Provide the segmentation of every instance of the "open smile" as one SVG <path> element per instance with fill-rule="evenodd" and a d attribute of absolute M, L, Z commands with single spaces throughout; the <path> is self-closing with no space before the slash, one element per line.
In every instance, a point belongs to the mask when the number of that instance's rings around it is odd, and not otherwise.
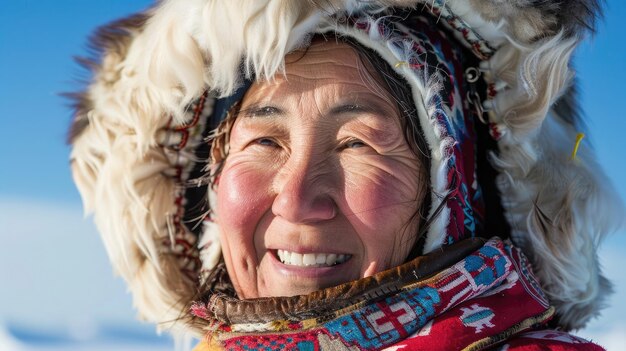
<path fill-rule="evenodd" d="M 295 252 L 291 252 L 286 250 L 276 250 L 276 255 L 282 264 L 291 266 L 304 267 L 331 267 L 348 261 L 353 256 L 348 254 L 322 253 L 307 253 L 303 254 Z"/>

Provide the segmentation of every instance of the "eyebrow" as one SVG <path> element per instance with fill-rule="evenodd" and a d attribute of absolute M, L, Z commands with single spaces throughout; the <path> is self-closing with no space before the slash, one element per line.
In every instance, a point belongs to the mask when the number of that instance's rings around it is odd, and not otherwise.
<path fill-rule="evenodd" d="M 389 112 L 382 108 L 374 104 L 365 104 L 351 103 L 347 103 L 336 106 L 331 109 L 329 114 L 332 115 L 353 114 L 356 113 L 369 113 L 376 114 L 382 116 L 386 116 Z"/>
<path fill-rule="evenodd" d="M 336 116 L 359 113 L 373 113 L 381 116 L 385 116 L 389 114 L 387 110 L 374 104 L 345 103 L 332 107 L 328 114 L 332 116 Z M 281 108 L 271 105 L 253 105 L 239 112 L 244 117 L 252 118 L 275 117 L 286 115 L 286 112 Z"/>
<path fill-rule="evenodd" d="M 271 105 L 253 105 L 239 112 L 244 117 L 252 118 L 259 117 L 281 116 L 286 114 L 284 110 L 283 110 L 278 107 Z"/>

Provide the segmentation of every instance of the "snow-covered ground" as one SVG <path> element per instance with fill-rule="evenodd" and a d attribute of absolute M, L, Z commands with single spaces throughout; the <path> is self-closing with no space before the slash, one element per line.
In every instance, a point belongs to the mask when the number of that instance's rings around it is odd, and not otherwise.
<path fill-rule="evenodd" d="M 38 330 L 27 327 L 20 327 L 13 325 L 2 325 L 0 329 L 0 350 L 5 351 L 119 351 L 174 351 L 174 344 L 168 336 L 156 336 L 154 332 L 149 332 L 145 330 L 130 330 L 118 327 L 114 328 L 108 327 L 93 329 L 93 326 L 88 326 L 90 330 L 82 331 L 63 330 Z M 84 332 L 88 334 L 79 334 Z"/>
<path fill-rule="evenodd" d="M 122 280 L 114 276 L 100 240 L 90 220 L 84 220 L 80 206 L 12 198 L 0 198 L 0 351 L 63 350 L 73 351 L 136 350 L 174 350 L 174 344 L 169 336 L 157 336 L 154 326 L 136 321 L 131 299 Z"/>

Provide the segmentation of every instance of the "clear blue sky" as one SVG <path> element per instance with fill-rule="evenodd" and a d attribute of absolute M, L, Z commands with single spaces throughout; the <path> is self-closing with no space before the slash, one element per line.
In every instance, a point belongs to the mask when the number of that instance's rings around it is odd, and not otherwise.
<path fill-rule="evenodd" d="M 64 142 L 67 127 L 70 123 L 71 113 L 67 101 L 58 95 L 63 92 L 74 91 L 80 88 L 79 79 L 86 77 L 85 72 L 73 61 L 72 56 L 87 54 L 87 36 L 99 25 L 149 6 L 151 1 L 104 0 L 98 1 L 74 0 L 41 0 L 37 1 L 21 0 L 1 0 L 0 5 L 0 114 L 4 126 L 0 130 L 0 151 L 4 166 L 0 171 L 0 195 L 41 198 L 58 201 L 71 202 L 81 201 L 71 181 L 68 166 L 69 149 Z"/>
<path fill-rule="evenodd" d="M 74 91 L 81 87 L 78 80 L 87 76 L 73 61 L 71 56 L 87 54 L 87 37 L 97 26 L 149 6 L 153 2 L 146 0 L 38 0 L 0 0 L 0 138 L 0 206 L 0 234 L 0 265 L 10 265 L 9 257 L 28 257 L 30 262 L 51 261 L 48 265 L 61 267 L 56 271 L 58 275 L 76 265 L 75 261 L 58 260 L 49 251 L 59 250 L 54 243 L 65 244 L 63 240 L 76 240 L 76 249 L 84 252 L 78 258 L 99 260 L 98 273 L 104 281 L 95 287 L 112 296 L 106 289 L 111 284 L 123 295 L 122 283 L 113 280 L 102 247 L 95 238 L 87 244 L 79 244 L 77 240 L 85 240 L 78 231 L 72 239 L 64 237 L 48 238 L 36 232 L 38 227 L 18 238 L 13 237 L 13 233 L 23 233 L 17 227 L 28 221 L 46 220 L 37 215 L 12 218 L 1 209 L 23 204 L 44 203 L 43 208 L 55 207 L 77 209 L 80 205 L 80 198 L 71 180 L 68 164 L 69 149 L 65 144 L 65 134 L 71 118 L 68 102 L 58 95 L 63 92 Z M 622 197 L 626 199 L 626 108 L 626 36 L 623 29 L 623 22 L 626 17 L 626 2 L 619 0 L 609 0 L 605 19 L 599 23 L 597 36 L 583 45 L 577 52 L 575 62 L 581 86 L 582 100 L 592 140 L 599 158 Z M 33 270 L 23 269 L 20 279 L 2 275 L 9 271 L 0 269 L 1 291 L 7 286 L 28 291 L 38 286 L 31 281 L 48 281 Z M 131 319 L 130 302 L 121 296 L 119 301 L 110 297 L 105 308 L 129 312 L 122 317 Z M 609 239 L 609 248 L 624 250 L 626 243 L 623 232 Z M 59 290 L 58 295 L 99 295 L 95 289 L 82 292 Z M 41 225 L 76 227 L 77 232 L 83 224 L 65 223 L 59 219 Z M 9 310 L 4 297 L 0 291 L 0 321 Z M 626 310 L 623 306 L 607 313 L 622 313 L 621 321 Z M 89 275 L 90 265 L 75 273 Z M 35 313 L 26 308 L 23 313 L 36 319 Z M 37 242 L 53 243 L 38 249 Z M 622 287 L 620 294 L 626 296 L 626 288 Z M 70 281 L 58 282 L 74 287 Z M 22 298 L 18 294 L 9 296 L 14 299 Z M 22 299 L 31 299 L 28 294 Z"/>

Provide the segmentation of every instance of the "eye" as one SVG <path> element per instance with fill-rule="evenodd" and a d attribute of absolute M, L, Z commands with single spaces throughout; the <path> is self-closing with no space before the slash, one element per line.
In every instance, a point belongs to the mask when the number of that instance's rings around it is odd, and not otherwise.
<path fill-rule="evenodd" d="M 347 140 L 343 145 L 343 148 L 346 149 L 350 149 L 359 148 L 367 146 L 364 142 L 358 139 L 349 139 L 351 140 Z"/>
<path fill-rule="evenodd" d="M 253 143 L 258 145 L 272 147 L 277 147 L 279 146 L 273 139 L 264 137 L 262 138 L 255 139 Z"/>

